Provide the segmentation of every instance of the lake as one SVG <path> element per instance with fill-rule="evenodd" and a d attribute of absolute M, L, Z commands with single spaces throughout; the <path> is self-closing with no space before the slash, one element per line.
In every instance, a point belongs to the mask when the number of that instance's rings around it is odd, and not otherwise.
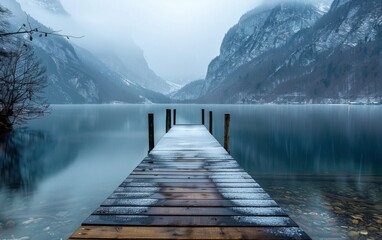
<path fill-rule="evenodd" d="M 156 143 L 165 132 L 165 108 L 177 108 L 177 123 L 201 123 L 201 108 L 206 109 L 206 123 L 208 123 L 208 111 L 213 110 L 214 135 L 222 144 L 224 113 L 231 113 L 231 154 L 313 239 L 331 238 L 336 239 L 382 239 L 382 106 L 314 105 L 107 105 L 54 105 L 49 116 L 29 122 L 26 126 L 18 127 L 13 133 L 0 139 L 0 239 L 66 239 L 81 223 L 129 174 L 148 153 L 147 113 L 155 113 L 155 137 Z"/>

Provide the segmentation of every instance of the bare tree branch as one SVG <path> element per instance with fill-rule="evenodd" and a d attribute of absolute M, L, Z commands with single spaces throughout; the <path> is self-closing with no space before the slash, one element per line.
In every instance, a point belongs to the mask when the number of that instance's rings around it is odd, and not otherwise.
<path fill-rule="evenodd" d="M 12 50 L 5 54 L 0 56 L 0 127 L 11 129 L 13 124 L 21 124 L 26 122 L 26 121 L 43 115 L 49 111 L 49 105 L 43 97 L 44 90 L 47 86 L 47 79 L 45 73 L 45 69 L 35 56 L 32 48 L 24 43 L 21 40 L 13 46 Z"/>
<path fill-rule="evenodd" d="M 29 20 L 29 16 L 27 14 L 27 24 L 23 24 L 17 31 L 9 32 L 0 32 L 0 38 L 14 35 L 27 34 L 28 34 L 29 38 L 32 42 L 33 38 L 33 34 L 38 34 L 39 37 L 48 37 L 49 35 L 56 36 L 60 36 L 68 39 L 73 38 L 82 38 L 85 36 L 76 36 L 64 34 L 60 34 L 61 31 L 44 31 L 40 30 L 37 28 L 32 27 Z"/>

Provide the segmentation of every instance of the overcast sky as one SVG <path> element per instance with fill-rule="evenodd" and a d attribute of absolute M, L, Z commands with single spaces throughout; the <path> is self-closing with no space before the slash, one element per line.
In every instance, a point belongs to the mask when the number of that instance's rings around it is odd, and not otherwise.
<path fill-rule="evenodd" d="M 63 5 L 76 21 L 92 29 L 106 29 L 115 34 L 109 35 L 115 38 L 122 34 L 130 34 L 136 43 L 141 47 L 150 66 L 159 76 L 172 81 L 177 81 L 182 79 L 193 80 L 205 76 L 208 64 L 213 58 L 219 54 L 219 48 L 224 35 L 230 27 L 234 25 L 244 13 L 258 5 L 261 0 L 111 0 L 61 0 Z"/>
<path fill-rule="evenodd" d="M 82 39 L 78 40 L 72 39 L 76 44 L 93 49 L 102 48 L 123 53 L 131 38 L 141 48 L 150 67 L 162 78 L 175 82 L 189 81 L 204 78 L 210 61 L 219 54 L 219 49 L 224 36 L 231 26 L 236 24 L 241 16 L 263 2 L 269 3 L 282 0 L 61 0 L 64 7 L 71 16 L 71 19 L 61 18 L 44 13 L 31 7 L 28 0 L 18 0 L 36 17 L 45 24 L 55 29 L 59 29 L 66 33 L 77 35 L 87 35 Z M 301 0 L 299 1 L 323 2 L 331 2 L 331 0 Z"/>

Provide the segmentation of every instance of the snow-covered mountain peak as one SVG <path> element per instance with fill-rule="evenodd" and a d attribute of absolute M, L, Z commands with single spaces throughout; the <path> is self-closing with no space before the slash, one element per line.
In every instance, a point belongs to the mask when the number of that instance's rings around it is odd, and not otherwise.
<path fill-rule="evenodd" d="M 167 98 L 162 95 L 146 89 L 137 84 L 134 80 L 141 77 L 133 74 L 130 76 L 115 71 L 99 60 L 95 55 L 88 51 L 71 43 L 71 42 L 59 36 L 40 37 L 36 34 L 35 38 L 31 41 L 27 40 L 30 45 L 33 49 L 36 57 L 40 59 L 41 64 L 46 68 L 46 73 L 48 82 L 45 95 L 49 103 L 107 103 L 111 102 L 142 103 L 148 99 L 152 102 L 166 102 Z M 19 3 L 14 0 L 1 0 L 0 5 L 1 9 L 7 9 L 10 13 L 6 16 L 0 13 L 0 24 L 5 31 L 14 32 L 27 21 L 26 14 Z M 29 22 L 33 28 L 37 28 L 42 31 L 49 31 L 48 27 L 37 21 L 33 16 L 29 15 Z"/>
<path fill-rule="evenodd" d="M 317 2 L 315 5 L 317 8 L 318 9 L 323 13 L 327 13 L 329 11 L 331 4 L 326 1 L 320 1 L 322 2 Z"/>
<path fill-rule="evenodd" d="M 240 67 L 258 57 L 262 54 L 268 51 L 285 45 L 290 38 L 296 33 L 303 29 L 309 28 L 321 17 L 323 13 L 313 5 L 296 1 L 283 1 L 276 4 L 266 4 L 255 9 L 245 14 L 235 26 L 230 29 L 224 38 L 221 47 L 220 56 L 214 59 L 209 66 L 208 72 L 206 78 L 206 84 L 202 92 L 202 94 L 219 84 L 221 80 Z"/>
<path fill-rule="evenodd" d="M 332 4 L 331 10 L 334 10 L 348 3 L 349 2 L 353 1 L 351 0 L 334 0 Z"/>
<path fill-rule="evenodd" d="M 242 17 L 239 23 L 228 31 L 221 47 L 221 54 L 210 63 L 206 81 L 197 81 L 184 87 L 171 97 L 177 100 L 196 99 L 197 102 L 220 103 L 319 103 L 376 102 L 382 102 L 382 85 L 381 81 L 382 71 L 382 0 L 335 0 L 328 11 L 326 6 L 331 1 L 319 0 L 312 6 L 302 4 L 293 6 L 292 2 L 279 4 L 272 7 L 264 6 L 249 12 Z"/>

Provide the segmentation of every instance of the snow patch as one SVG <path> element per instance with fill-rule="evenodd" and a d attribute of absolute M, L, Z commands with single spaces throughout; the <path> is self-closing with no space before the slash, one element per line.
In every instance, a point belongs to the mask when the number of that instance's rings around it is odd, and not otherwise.
<path fill-rule="evenodd" d="M 148 104 L 152 104 L 154 103 L 145 97 L 140 95 L 139 97 L 144 101 L 141 103 Z"/>
<path fill-rule="evenodd" d="M 166 82 L 169 86 L 169 90 L 164 94 L 170 94 L 177 91 L 182 88 L 182 85 L 169 81 L 166 81 Z"/>

